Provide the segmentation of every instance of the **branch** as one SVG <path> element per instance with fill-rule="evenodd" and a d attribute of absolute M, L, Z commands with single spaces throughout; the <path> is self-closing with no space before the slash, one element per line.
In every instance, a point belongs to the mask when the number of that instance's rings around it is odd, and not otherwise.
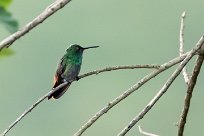
<path fill-rule="evenodd" d="M 142 135 L 147 136 L 160 136 L 152 133 L 151 133 L 143 131 L 144 130 L 140 127 L 142 126 L 138 126 L 139 131 Z"/>
<path fill-rule="evenodd" d="M 64 83 L 63 83 L 58 86 L 49 92 L 39 99 L 32 105 L 26 110 L 12 123 L 0 136 L 5 136 L 6 134 L 7 133 L 8 133 L 10 129 L 14 127 L 20 120 L 30 112 L 40 103 L 44 100 L 51 94 L 59 89 L 63 87 L 68 83 L 66 82 Z"/>
<path fill-rule="evenodd" d="M 146 64 L 142 65 L 124 65 L 122 66 L 108 67 L 98 70 L 95 70 L 88 73 L 82 75 L 78 77 L 80 79 L 90 75 L 97 74 L 104 72 L 116 70 L 123 69 L 128 69 L 143 68 L 150 68 L 159 69 L 160 67 L 160 65 L 154 65 L 156 64 L 148 65 L 150 64 Z"/>
<path fill-rule="evenodd" d="M 185 25 L 184 24 L 184 20 L 186 16 L 186 14 L 187 13 L 183 12 L 181 18 L 180 35 L 179 33 L 179 35 L 180 39 L 179 37 L 180 41 L 180 46 L 179 51 L 180 57 L 183 53 L 184 55 L 184 31 Z M 184 67 L 182 71 L 183 76 L 184 78 L 184 80 L 188 86 L 189 82 L 189 76 L 188 76 L 186 67 Z"/>
<path fill-rule="evenodd" d="M 75 136 L 79 136 L 84 132 L 97 120 L 105 113 L 106 113 L 113 107 L 128 96 L 132 93 L 138 89 L 144 84 L 162 72 L 171 67 L 179 63 L 185 58 L 188 53 L 187 53 L 179 57 L 178 57 L 174 59 L 169 61 L 170 62 L 165 63 L 162 65 L 156 70 L 152 72 L 143 78 L 138 82 L 130 88 L 127 90 L 122 94 L 107 104 L 107 106 L 106 106 L 99 111 L 84 124 L 74 135 Z"/>
<path fill-rule="evenodd" d="M 198 75 L 199 75 L 200 70 L 203 63 L 204 58 L 204 54 L 200 54 L 197 59 L 196 62 L 196 63 L 193 70 L 192 76 L 189 82 L 188 86 L 187 91 L 184 102 L 184 106 L 182 111 L 181 118 L 178 125 L 178 136 L 183 136 L 183 134 L 184 130 L 187 117 L 190 106 L 191 99 L 194 87 L 196 83 Z"/>
<path fill-rule="evenodd" d="M 50 16 L 60 9 L 64 7 L 65 5 L 71 1 L 72 0 L 57 0 L 49 6 L 39 15 L 33 20 L 26 25 L 18 31 L 14 33 L 0 42 L 0 52 L 3 48 L 7 48 L 14 42 L 22 36 L 29 32 L 31 30 L 38 25 L 48 18 Z"/>
<path fill-rule="evenodd" d="M 180 65 L 174 72 L 167 81 L 161 89 L 155 96 L 145 107 L 136 117 L 134 117 L 132 121 L 117 135 L 120 136 L 124 136 L 137 122 L 143 118 L 154 105 L 168 89 L 173 82 L 180 73 L 181 72 L 183 68 L 195 54 L 201 47 L 203 45 L 204 41 L 204 37 L 202 36 L 200 40 L 198 42 L 195 48 L 194 48 L 190 51 L 186 57 L 182 62 Z"/>
<path fill-rule="evenodd" d="M 63 83 L 58 86 L 46 94 L 42 97 L 40 98 L 32 105 L 26 110 L 11 124 L 0 136 L 5 136 L 7 132 L 8 133 L 10 129 L 14 127 L 18 122 L 30 112 L 39 104 L 44 100 L 51 94 L 58 90 L 59 89 L 63 87 L 68 83 L 66 82 L 64 83 Z M 160 67 L 159 65 L 126 65 L 122 66 L 108 67 L 102 69 L 96 70 L 93 71 L 82 75 L 77 78 L 79 79 L 92 75 L 97 74 L 108 71 L 124 69 L 128 69 L 145 68 L 156 68 L 156 69 Z M 76 79 L 72 81 L 72 82 L 76 80 Z"/>

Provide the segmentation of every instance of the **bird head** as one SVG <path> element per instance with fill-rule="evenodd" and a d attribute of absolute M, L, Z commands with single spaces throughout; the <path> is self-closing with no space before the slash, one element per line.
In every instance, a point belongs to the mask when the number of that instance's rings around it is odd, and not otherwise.
<path fill-rule="evenodd" d="M 96 48 L 100 46 L 96 46 L 84 47 L 79 46 L 81 45 L 74 44 L 70 46 L 66 51 L 68 52 L 77 53 L 78 54 L 79 53 L 80 54 L 84 52 L 82 51 L 92 48 Z"/>

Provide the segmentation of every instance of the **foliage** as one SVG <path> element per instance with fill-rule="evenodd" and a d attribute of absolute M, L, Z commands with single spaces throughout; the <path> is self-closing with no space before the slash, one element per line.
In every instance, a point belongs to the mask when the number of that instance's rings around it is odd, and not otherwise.
<path fill-rule="evenodd" d="M 4 48 L 6 49 L 1 50 L 0 54 L 0 58 L 10 56 L 14 54 L 15 53 L 12 49 L 8 48 Z"/>
<path fill-rule="evenodd" d="M 8 10 L 7 12 L 7 7 L 9 6 L 12 1 L 13 0 L 0 0 L 0 23 L 4 25 L 9 32 L 12 33 L 16 32 L 18 29 L 18 22 L 15 18 L 14 19 L 12 15 Z"/>
<path fill-rule="evenodd" d="M 12 14 L 8 11 L 7 10 L 8 6 L 11 4 L 12 0 L 0 0 L 0 23 L 5 26 L 5 27 L 10 33 L 14 33 L 15 32 L 18 30 L 18 21 L 14 18 L 13 18 Z M 6 48 L 7 49 L 3 49 L 0 53 L 0 58 L 7 56 L 13 55 L 14 53 L 14 51 L 10 49 Z"/>
<path fill-rule="evenodd" d="M 9 6 L 12 1 L 13 0 L 0 0 L 0 7 L 3 7 L 5 9 Z"/>
<path fill-rule="evenodd" d="M 18 29 L 18 24 L 17 20 L 13 18 L 11 13 L 4 9 L 5 8 L 0 7 L 0 23 L 4 25 L 10 33 L 16 32 Z"/>

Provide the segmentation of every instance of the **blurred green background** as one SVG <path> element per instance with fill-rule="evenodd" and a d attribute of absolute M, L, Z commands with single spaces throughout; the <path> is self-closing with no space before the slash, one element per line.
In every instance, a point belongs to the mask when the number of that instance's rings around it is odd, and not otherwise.
<path fill-rule="evenodd" d="M 100 49 L 90 50 L 84 53 L 81 74 L 97 69 L 109 66 L 132 64 L 161 64 L 177 56 L 178 57 L 180 17 L 183 11 L 187 12 L 185 35 L 185 50 L 190 50 L 203 34 L 204 30 L 204 17 L 203 0 L 188 1 L 182 0 L 179 1 L 175 0 L 170 1 L 156 0 L 152 1 L 146 0 L 101 0 L 72 0 L 72 2 L 30 32 L 14 43 L 11 48 L 16 54 L 6 57 L 0 58 L 0 133 L 25 110 L 39 98 L 50 90 L 52 86 L 53 77 L 58 62 L 70 44 L 75 43 L 85 46 L 99 45 Z M 54 101 L 45 101 L 36 108 L 9 132 L 7 136 L 33 136 L 37 135 L 42 136 L 71 136 L 93 115 L 110 101 L 122 93 L 152 70 L 123 70 L 105 73 L 88 77 L 73 83 L 66 94 L 61 99 Z M 176 67 L 172 68 L 155 78 L 109 111 L 107 114 L 102 117 L 82 135 L 86 136 L 113 136 L 120 132 L 141 110 L 151 99 L 163 85 L 168 77 Z M 182 108 L 186 87 L 182 76 L 180 75 L 172 85 L 167 92 L 147 115 L 138 123 L 147 131 L 164 136 L 171 136 L 177 134 L 176 122 L 178 122 Z M 185 136 L 200 135 L 204 135 L 203 122 L 204 109 L 202 108 L 204 95 L 203 88 L 204 73 L 202 68 L 194 93 L 185 131 Z M 20 28 L 34 18 L 46 8 L 53 0 L 40 1 L 22 0 L 15 0 L 8 9 L 19 22 Z M 0 39 L 2 40 L 11 34 L 0 24 Z M 137 125 L 126 135 L 131 136 L 139 135 Z M 194 58 L 188 66 L 188 70 L 191 71 L 195 60 Z"/>

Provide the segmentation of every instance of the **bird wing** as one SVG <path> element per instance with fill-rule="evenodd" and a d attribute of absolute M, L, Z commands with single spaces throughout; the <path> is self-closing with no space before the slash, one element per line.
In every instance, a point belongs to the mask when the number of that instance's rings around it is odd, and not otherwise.
<path fill-rule="evenodd" d="M 60 62 L 58 64 L 56 73 L 54 77 L 53 84 L 54 82 L 54 85 L 62 79 L 61 75 L 64 73 L 65 69 L 66 65 L 65 67 L 66 64 L 64 62 L 64 58 L 63 56 L 60 60 Z"/>
<path fill-rule="evenodd" d="M 64 82 L 65 79 L 68 82 L 72 80 L 78 76 L 80 70 L 81 64 L 82 63 L 76 64 L 69 63 L 69 61 L 66 61 L 68 60 L 64 58 L 66 57 L 62 57 L 62 58 L 59 63 L 57 69 L 56 73 L 54 77 L 54 87 L 55 87 Z"/>

